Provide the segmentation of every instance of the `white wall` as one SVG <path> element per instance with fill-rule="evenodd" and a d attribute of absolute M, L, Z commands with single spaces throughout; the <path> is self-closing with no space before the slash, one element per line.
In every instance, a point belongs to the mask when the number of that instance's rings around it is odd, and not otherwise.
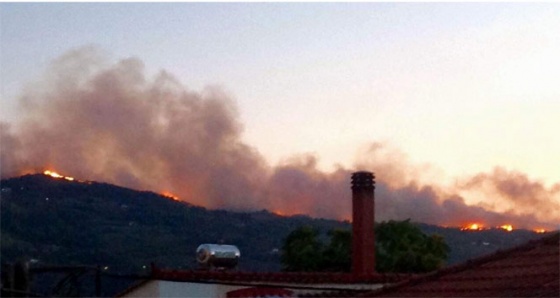
<path fill-rule="evenodd" d="M 236 290 L 253 286 L 242 286 L 218 284 L 208 283 L 180 282 L 153 280 L 132 291 L 122 297 L 188 297 L 201 298 L 205 297 L 222 298 L 226 298 L 226 293 Z M 326 289 L 332 288 L 345 289 L 366 289 L 370 290 L 379 288 L 383 286 L 382 284 L 352 284 L 348 285 L 332 284 L 324 284 L 322 285 L 313 285 L 316 289 L 291 289 L 297 294 L 322 292 Z M 294 284 L 283 284 L 285 288 L 290 289 L 290 285 L 294 287 Z M 253 285 L 258 287 L 258 284 Z"/>
<path fill-rule="evenodd" d="M 227 292 L 247 287 L 245 286 L 240 286 L 204 283 L 200 283 L 178 282 L 153 280 L 148 282 L 127 294 L 122 297 L 193 297 L 200 298 L 202 297 L 225 298 Z"/>
<path fill-rule="evenodd" d="M 122 296 L 123 297 L 158 297 L 159 295 L 159 281 L 153 280 L 151 280 L 141 285 L 137 288 Z"/>

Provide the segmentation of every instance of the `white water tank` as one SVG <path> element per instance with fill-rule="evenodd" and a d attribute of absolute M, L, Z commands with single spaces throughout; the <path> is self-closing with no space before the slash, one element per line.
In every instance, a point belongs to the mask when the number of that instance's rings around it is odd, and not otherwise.
<path fill-rule="evenodd" d="M 197 262 L 201 265 L 205 267 L 224 268 L 233 268 L 237 266 L 240 256 L 240 252 L 238 248 L 234 245 L 210 244 L 201 244 L 196 251 L 196 256 Z"/>

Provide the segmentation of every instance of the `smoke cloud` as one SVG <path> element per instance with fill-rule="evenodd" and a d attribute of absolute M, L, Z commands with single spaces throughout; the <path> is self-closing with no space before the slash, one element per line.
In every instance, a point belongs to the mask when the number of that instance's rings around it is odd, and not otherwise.
<path fill-rule="evenodd" d="M 523 214 L 527 215 L 532 214 L 542 219 L 557 222 L 560 215 L 560 183 L 547 188 L 542 182 L 531 180 L 526 174 L 515 171 L 508 171 L 502 167 L 497 167 L 490 173 L 481 173 L 470 178 L 459 184 L 459 190 L 463 193 L 469 193 L 476 192 L 482 198 L 489 202 L 483 201 L 479 205 L 510 214 Z"/>
<path fill-rule="evenodd" d="M 350 220 L 350 174 L 356 169 L 373 170 L 377 175 L 376 204 L 377 220 L 406 219 L 434 224 L 457 225 L 478 221 L 489 225 L 512 224 L 522 227 L 556 228 L 559 222 L 559 202 L 560 184 L 548 189 L 541 183 L 530 180 L 526 175 L 497 168 L 493 173 L 476 175 L 460 185 L 455 193 L 447 194 L 432 185 L 427 185 L 418 180 L 425 168 L 408 165 L 403 154 L 387 149 L 382 143 L 374 143 L 361 153 L 354 169 L 341 168 L 329 173 L 318 170 L 316 157 L 309 155 L 296 156 L 279 165 L 271 166 L 256 149 L 242 141 L 243 127 L 234 103 L 230 96 L 218 88 L 209 87 L 199 92 L 189 90 L 170 74 L 163 71 L 152 80 L 145 76 L 143 63 L 134 57 L 111 64 L 102 59 L 99 51 L 93 48 L 82 48 L 69 52 L 55 61 L 48 70 L 44 81 L 24 90 L 20 98 L 25 117 L 15 124 L 0 123 L 1 169 L 2 178 L 50 169 L 82 179 L 102 181 L 132 188 L 174 193 L 185 201 L 210 208 L 223 208 L 235 210 L 250 210 L 267 209 L 284 214 L 308 214 L 312 216 Z M 488 205 L 467 205 L 460 193 L 481 189 L 498 197 L 488 201 L 501 203 L 505 210 Z"/>

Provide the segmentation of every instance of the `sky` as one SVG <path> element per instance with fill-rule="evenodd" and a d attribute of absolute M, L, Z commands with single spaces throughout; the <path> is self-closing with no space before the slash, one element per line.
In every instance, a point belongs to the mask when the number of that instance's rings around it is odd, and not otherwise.
<path fill-rule="evenodd" d="M 52 63 L 72 50 L 93 46 L 108 64 L 131 57 L 141 60 L 147 77 L 156 77 L 162 71 L 172 74 L 183 87 L 194 92 L 203 92 L 209 88 L 219 88 L 231 98 L 242 127 L 241 139 L 259 152 L 269 165 L 282 165 L 303 154 L 314 155 L 319 170 L 330 173 L 340 167 L 351 168 L 365 160 L 372 143 L 382 143 L 402 162 L 418 169 L 415 180 L 449 184 L 483 173 L 497 173 L 497 167 L 522 173 L 550 188 L 560 182 L 559 162 L 560 68 L 560 3 L 192 3 L 1 3 L 0 10 L 1 121 L 15 125 L 30 114 L 21 105 L 26 90 L 49 74 Z"/>

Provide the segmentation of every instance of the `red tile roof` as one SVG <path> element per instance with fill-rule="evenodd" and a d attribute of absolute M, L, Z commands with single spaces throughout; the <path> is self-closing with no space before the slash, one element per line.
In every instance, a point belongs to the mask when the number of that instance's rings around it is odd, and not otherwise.
<path fill-rule="evenodd" d="M 256 283 L 263 285 L 286 284 L 297 287 L 307 285 L 311 287 L 320 284 L 390 284 L 379 290 L 369 291 L 365 289 L 333 289 L 302 295 L 306 297 L 353 297 L 357 296 L 372 297 L 560 297 L 560 234 L 558 232 L 538 240 L 531 241 L 523 245 L 467 261 L 467 262 L 422 275 L 400 274 L 379 274 L 355 276 L 349 273 L 297 272 L 278 272 L 270 273 L 218 271 L 175 270 L 157 268 L 153 265 L 151 279 L 172 281 L 254 285 Z"/>
<path fill-rule="evenodd" d="M 541 239 L 532 241 L 520 246 L 475 259 L 428 274 L 414 277 L 406 281 L 387 286 L 382 289 L 369 292 L 363 295 L 369 297 L 560 297 L 560 233 L 557 232 Z"/>

